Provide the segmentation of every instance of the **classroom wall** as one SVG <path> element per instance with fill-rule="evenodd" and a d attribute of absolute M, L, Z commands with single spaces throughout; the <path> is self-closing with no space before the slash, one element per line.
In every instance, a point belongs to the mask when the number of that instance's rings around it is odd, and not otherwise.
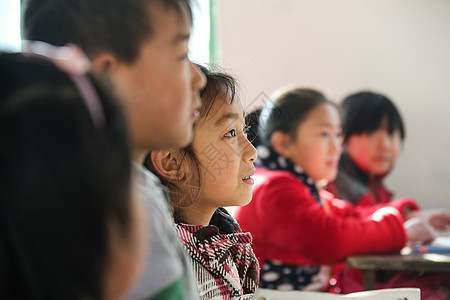
<path fill-rule="evenodd" d="M 397 196 L 412 196 L 425 208 L 443 207 L 450 209 L 450 80 L 450 1 L 444 0 L 224 0 L 216 0 L 218 51 L 222 65 L 238 77 L 244 90 L 244 105 L 248 108 L 264 103 L 274 90 L 286 84 L 293 84 L 321 89 L 329 98 L 339 101 L 347 94 L 363 89 L 367 89 L 384 93 L 394 101 L 402 113 L 406 124 L 407 135 L 403 151 L 393 173 L 388 177 L 387 186 L 395 191 Z"/>

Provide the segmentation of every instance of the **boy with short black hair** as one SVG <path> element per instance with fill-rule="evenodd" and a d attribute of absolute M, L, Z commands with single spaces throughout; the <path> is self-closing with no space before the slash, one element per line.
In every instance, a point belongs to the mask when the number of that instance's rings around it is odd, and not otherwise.
<path fill-rule="evenodd" d="M 186 258 L 175 232 L 165 196 L 156 177 L 140 166 L 145 154 L 150 150 L 186 146 L 192 140 L 192 127 L 199 114 L 198 110 L 201 104 L 199 91 L 205 84 L 205 77 L 188 58 L 188 44 L 192 19 L 189 0 L 27 0 L 23 23 L 24 37 L 29 40 L 38 40 L 57 45 L 72 43 L 79 45 L 87 54 L 92 62 L 91 71 L 95 76 L 106 80 L 122 101 L 127 116 L 131 139 L 133 160 L 138 174 L 138 189 L 148 208 L 151 223 L 150 252 L 144 273 L 126 299 L 198 299 L 198 294 L 192 271 L 186 262 Z"/>

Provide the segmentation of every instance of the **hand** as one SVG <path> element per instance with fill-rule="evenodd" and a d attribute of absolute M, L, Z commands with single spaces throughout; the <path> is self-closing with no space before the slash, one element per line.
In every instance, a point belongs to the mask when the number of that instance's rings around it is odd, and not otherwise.
<path fill-rule="evenodd" d="M 440 213 L 440 214 L 431 215 L 428 220 L 429 223 L 434 229 L 439 231 L 448 230 L 450 229 L 450 215 L 444 213 Z"/>
<path fill-rule="evenodd" d="M 417 217 L 409 220 L 404 223 L 404 227 L 407 233 L 408 238 L 408 242 L 414 244 L 419 242 L 423 244 L 431 243 L 435 238 L 435 236 L 431 227 L 426 220 Z"/>

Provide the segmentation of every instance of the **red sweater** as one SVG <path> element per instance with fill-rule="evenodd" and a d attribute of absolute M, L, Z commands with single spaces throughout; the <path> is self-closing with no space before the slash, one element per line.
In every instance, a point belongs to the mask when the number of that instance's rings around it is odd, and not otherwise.
<path fill-rule="evenodd" d="M 249 231 L 254 235 L 253 246 L 254 251 L 259 260 L 261 266 L 266 259 L 280 261 L 287 264 L 310 265 L 333 264 L 344 260 L 346 256 L 357 254 L 363 254 L 399 251 L 406 243 L 406 235 L 403 225 L 403 218 L 400 212 L 404 205 L 408 205 L 413 208 L 417 208 L 416 203 L 407 201 L 395 201 L 387 205 L 383 204 L 366 207 L 354 207 L 345 201 L 334 198 L 331 194 L 325 191 L 321 193 L 322 201 L 327 203 L 321 206 L 312 196 L 307 186 L 289 172 L 281 171 L 272 171 L 258 167 L 254 177 L 255 183 L 252 202 L 246 206 L 239 208 L 236 213 L 236 218 L 244 232 Z"/>

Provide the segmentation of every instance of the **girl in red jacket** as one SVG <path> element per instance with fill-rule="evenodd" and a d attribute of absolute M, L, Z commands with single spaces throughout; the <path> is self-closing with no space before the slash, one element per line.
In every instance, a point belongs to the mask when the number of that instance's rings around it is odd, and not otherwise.
<path fill-rule="evenodd" d="M 388 205 L 382 204 L 372 206 L 367 208 L 353 207 L 348 202 L 336 199 L 329 193 L 319 190 L 324 181 L 332 181 L 336 176 L 341 147 L 341 122 L 338 108 L 319 92 L 311 89 L 292 89 L 281 94 L 261 112 L 259 123 L 259 137 L 262 145 L 258 147 L 258 157 L 252 203 L 236 211 L 236 218 L 244 231 L 251 231 L 254 236 L 253 248 L 262 268 L 261 273 L 261 287 L 282 290 L 320 290 L 327 285 L 331 269 L 322 266 L 343 261 L 348 255 L 398 251 L 405 246 L 408 237 L 420 240 L 431 238 L 428 230 L 406 232 L 403 226 L 405 212 L 418 209 L 417 205 L 413 200 L 395 201 Z"/>

